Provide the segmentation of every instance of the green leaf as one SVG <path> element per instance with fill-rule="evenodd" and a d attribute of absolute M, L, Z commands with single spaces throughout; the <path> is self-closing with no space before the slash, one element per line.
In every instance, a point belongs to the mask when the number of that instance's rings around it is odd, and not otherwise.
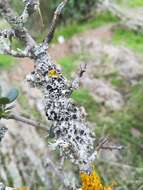
<path fill-rule="evenodd" d="M 12 111 L 5 111 L 4 113 L 3 111 L 2 117 L 6 119 L 8 118 L 11 112 Z"/>
<path fill-rule="evenodd" d="M 10 103 L 16 100 L 16 99 L 18 95 L 19 94 L 17 89 L 16 88 L 12 88 L 8 93 L 8 94 L 5 96 L 9 99 Z"/>
<path fill-rule="evenodd" d="M 0 105 L 5 105 L 10 103 L 10 102 L 9 98 L 5 97 L 1 97 L 0 100 Z"/>

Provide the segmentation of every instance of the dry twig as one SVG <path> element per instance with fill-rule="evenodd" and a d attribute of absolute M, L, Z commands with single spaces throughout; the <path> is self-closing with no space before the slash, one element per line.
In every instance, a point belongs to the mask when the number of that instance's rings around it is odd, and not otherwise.
<path fill-rule="evenodd" d="M 41 129 L 47 132 L 49 131 L 47 127 L 43 125 L 42 125 L 38 122 L 35 121 L 22 116 L 15 114 L 10 114 L 8 118 L 9 119 L 11 119 L 22 122 L 23 123 L 33 126 L 37 129 Z"/>
<path fill-rule="evenodd" d="M 59 17 L 61 14 L 63 10 L 63 9 L 68 1 L 69 0 L 64 0 L 64 1 L 60 3 L 55 12 L 53 18 L 51 25 L 49 30 L 48 35 L 44 41 L 44 42 L 48 44 L 52 41 L 56 27 L 59 19 Z"/>
<path fill-rule="evenodd" d="M 111 145 L 107 145 L 108 142 L 109 144 L 109 139 L 108 138 L 105 138 L 101 139 L 96 147 L 97 152 L 98 151 L 102 149 L 111 150 L 109 151 L 116 150 L 122 150 L 123 148 L 123 146 Z"/>

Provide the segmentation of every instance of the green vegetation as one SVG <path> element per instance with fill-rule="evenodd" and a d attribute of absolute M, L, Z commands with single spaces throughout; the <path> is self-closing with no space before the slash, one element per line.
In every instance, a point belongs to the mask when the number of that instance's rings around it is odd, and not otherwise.
<path fill-rule="evenodd" d="M 39 111 L 37 111 L 36 107 L 30 107 L 29 104 L 28 97 L 24 95 L 20 95 L 18 98 L 18 102 L 19 102 L 24 111 L 23 114 L 27 116 L 30 114 L 31 116 L 37 120 L 38 120 L 42 121 L 42 117 Z"/>
<path fill-rule="evenodd" d="M 68 56 L 67 56 L 59 60 L 58 63 L 61 65 L 63 74 L 67 77 L 70 78 L 71 73 L 76 69 L 77 65 L 76 64 L 76 60 L 78 59 L 79 55 L 70 55 Z"/>
<path fill-rule="evenodd" d="M 65 27 L 66 26 L 60 26 L 55 34 L 55 42 L 56 42 L 58 37 L 62 35 L 63 37 L 64 35 L 65 39 L 67 39 L 78 33 L 80 33 L 86 31 L 88 29 L 96 28 L 101 26 L 105 24 L 117 22 L 118 20 L 117 18 L 113 16 L 110 12 L 105 12 L 101 14 L 96 16 L 87 22 L 86 21 L 84 22 L 79 23 L 77 22 L 70 24 Z"/>
<path fill-rule="evenodd" d="M 141 158 L 142 160 L 141 151 L 141 147 L 140 147 L 143 136 L 137 137 L 133 136 L 132 131 L 132 129 L 134 129 L 143 133 L 142 125 L 143 121 L 142 114 L 143 116 L 143 95 L 142 97 L 143 91 L 141 87 L 142 86 L 135 86 L 131 91 L 131 95 L 128 101 L 126 106 L 120 111 L 112 113 L 113 112 L 106 112 L 106 114 L 101 114 L 101 110 L 102 105 L 96 103 L 96 102 L 90 94 L 88 90 L 84 89 L 82 89 L 78 90 L 73 93 L 73 98 L 79 105 L 84 107 L 86 109 L 88 116 L 88 120 L 92 122 L 96 122 L 97 126 L 95 129 L 97 137 L 101 135 L 101 131 L 106 134 L 109 134 L 111 139 L 116 139 L 117 143 L 123 144 L 126 148 L 126 146 L 130 146 L 130 151 L 133 151 L 133 154 L 129 161 L 132 165 L 133 162 L 136 167 L 141 167 Z"/>
<path fill-rule="evenodd" d="M 143 34 L 138 33 L 136 32 L 123 29 L 116 29 L 114 32 L 113 38 L 113 42 L 117 44 L 120 44 L 129 48 L 133 49 L 134 51 L 142 53 L 143 51 Z"/>
<path fill-rule="evenodd" d="M 101 134 L 105 136 L 109 135 L 109 137 L 115 144 L 119 144 L 123 145 L 125 149 L 120 152 L 122 159 L 121 163 L 129 165 L 140 168 L 142 167 L 142 146 L 143 130 L 142 126 L 143 120 L 143 81 L 140 81 L 139 84 L 132 86 L 125 80 L 118 75 L 118 73 L 114 73 L 110 76 L 107 76 L 107 80 L 111 82 L 116 88 L 124 94 L 128 94 L 124 107 L 118 111 L 112 112 L 105 108 L 105 106 L 95 101 L 88 90 L 82 88 L 74 92 L 72 96 L 76 103 L 84 107 L 87 112 L 87 119 L 91 122 L 96 123 L 96 128 L 94 129 L 96 134 L 97 138 L 101 138 Z M 104 167 L 105 170 L 107 164 L 103 167 L 104 164 L 103 162 L 100 169 L 100 162 L 98 168 L 106 179 L 107 182 L 110 178 L 112 181 L 115 174 L 116 181 L 120 187 L 119 189 L 124 189 L 128 190 L 129 189 L 134 190 L 136 187 L 136 185 L 130 184 L 123 179 L 121 175 L 122 168 L 113 167 L 111 168 L 108 164 L 107 171 L 102 172 Z M 139 173 L 135 172 L 139 179 L 143 172 Z M 136 131 L 139 135 L 136 136 Z M 127 177 L 128 180 L 131 177 Z M 106 178 L 108 175 L 109 179 Z M 110 172 L 109 169 L 110 168 Z"/>
<path fill-rule="evenodd" d="M 143 85 L 139 84 L 132 87 L 130 87 L 130 96 L 127 101 L 126 105 L 124 106 L 122 110 L 113 113 L 107 112 L 105 116 L 99 117 L 97 114 L 96 120 L 97 126 L 96 130 L 96 134 L 100 134 L 101 133 L 101 129 L 103 130 L 105 134 L 110 134 L 111 138 L 116 139 L 117 143 L 118 141 L 122 144 L 130 147 L 130 151 L 132 151 L 132 156 L 127 162 L 133 164 L 137 167 L 141 167 L 142 165 L 141 160 L 142 158 L 141 149 L 143 134 L 143 130 L 142 126 L 143 120 L 143 116 L 142 118 L 143 112 Z M 139 136 L 133 135 L 132 130 L 136 130 L 140 135 Z"/>
<path fill-rule="evenodd" d="M 141 0 L 129 0 L 128 4 L 130 5 L 128 6 L 135 7 L 142 7 L 143 5 L 143 1 Z"/>
<path fill-rule="evenodd" d="M 119 78 L 115 79 L 111 79 L 113 80 L 111 82 L 113 86 L 118 87 L 122 87 L 124 81 L 121 79 L 117 79 Z"/>
<path fill-rule="evenodd" d="M 85 61 L 86 60 L 90 59 L 90 55 L 88 55 L 85 53 L 83 54 L 75 54 L 69 55 L 59 60 L 58 63 L 61 65 L 63 74 L 68 78 L 70 79 L 71 77 L 72 72 L 76 71 L 76 68 L 78 71 L 78 66 L 80 65 L 79 62 L 83 60 Z"/>
<path fill-rule="evenodd" d="M 4 55 L 0 55 L 0 69 L 7 69 L 11 68 L 11 67 L 15 61 L 14 58 L 13 58 L 10 56 Z M 5 29 L 9 28 L 9 25 L 5 20 L 1 19 L 0 24 L 0 29 Z"/>
<path fill-rule="evenodd" d="M 143 5 L 143 1 L 141 0 L 116 0 L 119 4 L 125 6 L 133 8 L 142 7 Z"/>
<path fill-rule="evenodd" d="M 131 93 L 130 91 L 131 95 L 129 101 L 129 110 L 133 117 L 133 122 L 132 122 L 135 128 L 137 125 L 137 127 L 142 133 L 143 135 L 143 130 L 142 126 L 143 120 L 142 114 L 143 116 L 143 105 L 142 107 L 143 103 L 143 81 L 141 81 L 141 84 L 136 85 L 131 88 Z"/>
<path fill-rule="evenodd" d="M 10 56 L 4 55 L 0 55 L 0 68 L 3 69 L 10 69 L 14 62 L 16 62 L 15 59 Z"/>
<path fill-rule="evenodd" d="M 74 0 L 70 0 L 64 10 L 64 16 L 62 16 L 62 21 L 60 22 L 66 22 L 76 20 L 80 21 L 84 19 L 87 19 L 92 12 L 96 10 L 96 5 L 98 1 L 99 0 L 84 0 L 80 1 Z M 48 22 L 50 20 L 48 20 L 53 14 L 58 5 L 61 1 L 59 0 L 42 0 L 41 9 L 42 13 L 44 17 L 44 22 Z M 48 7 L 47 5 L 48 3 Z"/>
<path fill-rule="evenodd" d="M 120 91 L 124 93 L 130 88 L 129 85 L 128 81 L 123 79 L 119 74 L 120 73 L 115 72 L 117 73 L 114 73 L 109 76 L 105 77 L 105 80 L 107 80 L 119 91 Z"/>
<path fill-rule="evenodd" d="M 0 28 L 1 30 L 5 29 L 10 28 L 9 24 L 6 22 L 7 21 L 1 18 L 0 23 Z"/>
<path fill-rule="evenodd" d="M 99 105 L 98 105 L 90 94 L 88 90 L 84 89 L 80 89 L 80 90 L 75 91 L 72 96 L 75 101 L 80 105 L 84 107 L 88 114 L 88 117 L 89 121 L 94 122 L 95 122 L 96 114 L 96 113 L 99 109 Z"/>
<path fill-rule="evenodd" d="M 21 14 L 22 13 L 23 5 L 22 1 L 16 0 L 12 0 L 11 3 L 12 7 L 19 13 L 17 14 Z"/>
<path fill-rule="evenodd" d="M 19 102 L 23 109 L 27 111 L 28 107 L 29 109 L 28 98 L 24 95 L 20 95 L 18 98 L 18 102 Z"/>

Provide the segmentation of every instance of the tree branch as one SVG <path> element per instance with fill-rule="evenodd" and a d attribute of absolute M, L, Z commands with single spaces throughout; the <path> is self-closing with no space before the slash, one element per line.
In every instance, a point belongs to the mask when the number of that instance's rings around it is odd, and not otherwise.
<path fill-rule="evenodd" d="M 10 56 L 22 58 L 26 57 L 30 57 L 30 53 L 25 49 L 26 50 L 22 50 L 17 48 L 17 51 L 13 50 L 12 47 L 12 38 L 15 37 L 15 31 L 12 29 L 8 29 L 4 30 L 0 30 L 0 41 L 1 49 L 0 49 L 3 54 L 12 55 Z"/>
<path fill-rule="evenodd" d="M 62 0 L 64 1 L 60 3 L 57 8 L 54 14 L 52 22 L 49 30 L 48 35 L 44 41 L 44 43 L 48 44 L 52 41 L 56 27 L 59 19 L 59 17 L 61 14 L 63 10 L 63 9 L 67 3 L 69 1 L 67 0 Z"/>
<path fill-rule="evenodd" d="M 39 9 L 39 0 L 24 0 L 25 5 L 24 10 L 20 17 L 18 18 L 20 22 L 24 23 L 22 24 L 26 23 L 29 17 L 30 16 L 37 10 Z"/>
<path fill-rule="evenodd" d="M 41 129 L 47 132 L 49 132 L 48 128 L 46 126 L 42 125 L 38 122 L 32 120 L 22 116 L 14 114 L 10 114 L 8 118 L 9 119 L 11 119 L 22 122 L 23 123 L 25 123 L 29 125 L 33 126 L 37 129 Z"/>
<path fill-rule="evenodd" d="M 0 30 L 0 36 L 3 36 L 5 38 L 9 38 L 10 39 L 15 36 L 15 31 L 12 29 L 6 29 L 4 30 Z"/>
<path fill-rule="evenodd" d="M 72 82 L 70 89 L 73 91 L 74 89 L 78 89 L 79 88 L 79 84 L 81 79 L 82 78 L 84 73 L 85 73 L 87 68 L 87 64 L 83 64 L 85 65 L 80 65 L 80 70 L 78 74 L 77 75 L 77 76 Z"/>
<path fill-rule="evenodd" d="M 10 50 L 5 50 L 5 52 L 7 55 L 11 55 L 11 56 L 19 58 L 30 57 L 26 52 L 21 52 L 23 51 L 17 52 L 19 51 L 12 50 L 8 49 Z"/>
<path fill-rule="evenodd" d="M 0 0 L 0 13 L 7 21 L 11 26 L 14 31 L 16 37 L 25 43 L 27 46 L 32 47 L 35 45 L 36 45 L 36 43 L 34 39 L 32 37 L 28 32 L 26 28 L 23 25 L 22 20 L 18 19 L 19 17 L 17 15 L 10 6 L 7 0 Z"/>

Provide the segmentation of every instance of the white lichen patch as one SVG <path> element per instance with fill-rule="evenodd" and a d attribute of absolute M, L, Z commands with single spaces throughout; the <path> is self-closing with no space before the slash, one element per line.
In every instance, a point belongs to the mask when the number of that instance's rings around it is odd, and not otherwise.
<path fill-rule="evenodd" d="M 37 87 L 41 89 L 44 95 L 45 111 L 46 115 L 49 120 L 53 122 L 52 128 L 52 132 L 55 139 L 55 144 L 52 146 L 59 149 L 62 156 L 67 159 L 70 159 L 73 163 L 78 165 L 82 169 L 85 165 L 90 164 L 94 160 L 96 155 L 94 152 L 94 142 L 95 138 L 93 138 L 91 133 L 85 121 L 85 119 L 82 115 L 81 110 L 70 98 L 71 95 L 74 89 L 78 87 L 79 79 L 78 77 L 71 83 L 65 79 L 61 72 L 51 60 L 47 54 L 45 47 L 40 45 L 34 48 L 32 52 L 32 56 L 35 60 L 35 69 L 31 74 L 27 76 L 27 79 L 33 87 Z"/>

